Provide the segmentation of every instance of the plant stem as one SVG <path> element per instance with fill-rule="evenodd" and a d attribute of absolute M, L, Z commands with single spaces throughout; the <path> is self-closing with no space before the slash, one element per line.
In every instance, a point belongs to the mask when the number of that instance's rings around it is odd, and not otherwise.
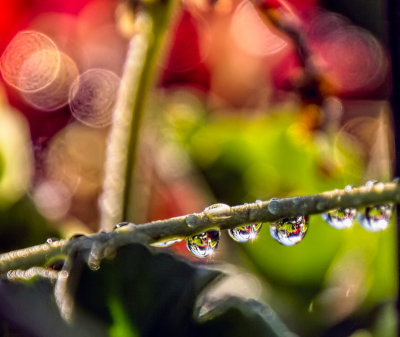
<path fill-rule="evenodd" d="M 114 113 L 114 118 L 107 151 L 107 161 L 105 167 L 105 178 L 103 192 L 101 199 L 101 221 L 100 228 L 109 229 L 115 224 L 133 216 L 130 212 L 134 201 L 132 186 L 134 182 L 135 167 L 140 129 L 149 90 L 154 83 L 157 63 L 161 48 L 165 41 L 168 26 L 173 11 L 177 4 L 177 0 L 167 0 L 143 4 L 136 20 L 139 32 L 131 38 L 124 71 Z"/>
<path fill-rule="evenodd" d="M 119 228 L 113 232 L 95 234 L 85 238 L 57 241 L 50 244 L 44 244 L 0 255 L 0 273 L 5 273 L 10 270 L 27 268 L 43 264 L 48 259 L 59 254 L 66 254 L 74 249 L 90 249 L 94 242 L 109 243 L 113 248 L 132 242 L 152 243 L 177 238 L 182 238 L 216 228 L 223 230 L 236 227 L 248 223 L 255 223 L 275 221 L 282 218 L 299 215 L 310 215 L 324 212 L 332 209 L 350 207 L 360 207 L 372 204 L 391 202 L 396 203 L 400 201 L 400 186 L 397 182 L 385 183 L 380 183 L 370 187 L 363 186 L 350 190 L 336 190 L 312 195 L 262 201 L 230 207 L 227 211 L 220 212 L 219 208 L 206 212 L 196 213 L 164 220 L 160 220 L 138 225 L 133 224 Z"/>

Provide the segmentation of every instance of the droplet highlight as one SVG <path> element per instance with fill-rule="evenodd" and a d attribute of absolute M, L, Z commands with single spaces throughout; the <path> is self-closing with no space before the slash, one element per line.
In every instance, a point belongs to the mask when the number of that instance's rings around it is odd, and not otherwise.
<path fill-rule="evenodd" d="M 366 206 L 365 211 L 359 214 L 359 220 L 363 228 L 369 231 L 374 232 L 385 230 L 389 225 L 392 214 L 392 204 L 382 204 L 380 205 Z"/>
<path fill-rule="evenodd" d="M 128 222 L 121 222 L 117 224 L 116 224 L 113 229 L 114 230 L 124 227 L 128 225 L 132 224 L 134 223 Z"/>
<path fill-rule="evenodd" d="M 281 219 L 275 222 L 270 225 L 270 232 L 272 237 L 281 244 L 287 246 L 292 246 L 302 241 L 307 231 L 308 227 L 308 218 L 305 216 L 297 216 L 293 217 Z"/>
<path fill-rule="evenodd" d="M 169 247 L 183 240 L 180 238 L 176 239 L 168 240 L 154 243 L 150 244 L 154 247 L 160 248 L 164 248 Z"/>
<path fill-rule="evenodd" d="M 47 244 L 52 245 L 57 244 L 60 240 L 61 239 L 54 237 L 50 237 L 52 238 L 47 238 L 46 241 Z"/>
<path fill-rule="evenodd" d="M 235 228 L 231 229 L 228 230 L 228 233 L 231 238 L 237 242 L 242 242 L 240 243 L 252 241 L 256 239 L 260 230 L 262 226 L 261 222 L 258 224 L 254 224 L 239 226 Z"/>
<path fill-rule="evenodd" d="M 229 219 L 231 217 L 231 213 L 232 211 L 230 206 L 226 204 L 221 203 L 217 203 L 205 208 L 203 212 L 209 219 L 213 221 Z"/>
<path fill-rule="evenodd" d="M 212 230 L 186 238 L 186 246 L 189 251 L 195 256 L 199 258 L 205 258 L 213 255 L 218 247 L 220 236 L 220 232 L 217 230 Z"/>

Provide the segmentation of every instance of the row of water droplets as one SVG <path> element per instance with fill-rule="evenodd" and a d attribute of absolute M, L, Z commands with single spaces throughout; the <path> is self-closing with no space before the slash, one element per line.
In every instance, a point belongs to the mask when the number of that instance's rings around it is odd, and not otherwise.
<path fill-rule="evenodd" d="M 367 206 L 362 212 L 358 212 L 356 208 L 349 207 L 332 210 L 322 214 L 322 218 L 331 226 L 337 229 L 343 229 L 351 227 L 357 219 L 363 228 L 371 232 L 377 232 L 386 229 L 389 225 L 392 214 L 393 205 L 389 203 L 382 203 L 384 204 L 371 205 Z M 374 188 L 379 188 L 380 183 L 374 180 L 366 181 L 365 188 L 370 189 Z M 349 185 L 344 188 L 345 192 L 350 192 L 354 187 Z"/>
<path fill-rule="evenodd" d="M 368 205 L 362 212 L 358 212 L 356 208 L 349 207 L 336 209 L 322 213 L 322 218 L 331 226 L 337 229 L 342 229 L 351 227 L 357 218 L 361 226 L 368 231 L 375 232 L 383 230 L 388 227 L 392 214 L 393 205 L 389 203 L 384 204 Z M 281 244 L 287 246 L 292 246 L 302 241 L 306 234 L 308 229 L 308 216 L 302 215 L 297 216 L 282 218 L 270 224 L 270 233 L 272 237 Z M 187 249 L 195 256 L 201 258 L 212 256 L 218 247 L 220 238 L 220 232 L 217 228 L 185 238 Z M 242 225 L 228 230 L 228 234 L 234 241 L 243 243 L 255 240 L 260 232 L 262 224 L 260 223 Z M 231 207 L 225 204 L 220 203 L 209 206 L 203 212 L 211 221 L 231 218 Z M 153 244 L 155 247 L 166 247 L 181 241 L 181 238 Z M 365 183 L 365 188 L 371 189 L 378 186 L 379 182 L 371 180 Z M 195 217 L 187 216 L 187 224 L 192 227 Z M 344 190 L 349 193 L 353 187 L 349 185 Z"/>
<path fill-rule="evenodd" d="M 270 225 L 270 230 L 272 237 L 285 246 L 290 246 L 299 243 L 304 237 L 308 227 L 308 219 L 305 215 L 281 219 L 275 222 Z M 210 230 L 188 237 L 185 240 L 187 249 L 195 256 L 199 258 L 211 257 L 217 249 L 219 244 L 221 234 L 219 229 L 210 229 Z M 228 230 L 228 234 L 234 241 L 243 243 L 252 241 L 256 239 L 262 227 L 262 223 L 254 223 L 239 226 Z M 229 205 L 218 203 L 205 208 L 203 212 L 206 217 L 213 221 L 229 219 L 232 215 L 232 210 Z M 153 246 L 162 248 L 170 246 L 183 240 L 179 238 L 155 243 L 154 242 Z M 186 217 L 186 221 L 190 227 L 194 226 L 197 216 L 190 215 Z M 115 225 L 115 229 L 123 227 L 130 224 L 128 221 Z"/>
<path fill-rule="evenodd" d="M 393 205 L 389 203 L 373 205 L 366 206 L 362 212 L 358 212 L 356 208 L 349 207 L 336 209 L 323 213 L 322 218 L 331 226 L 337 229 L 343 229 L 351 227 L 357 218 L 363 228 L 369 231 L 374 232 L 383 230 L 388 227 L 392 214 Z M 285 246 L 292 246 L 302 241 L 306 234 L 308 229 L 308 216 L 304 215 L 282 218 L 270 224 L 270 233 L 273 239 Z M 202 258 L 210 257 L 214 254 L 218 247 L 221 235 L 220 230 L 216 228 L 191 236 L 185 238 L 187 248 L 195 257 Z M 234 241 L 243 243 L 252 241 L 256 239 L 262 227 L 262 223 L 255 223 L 241 225 L 234 228 L 228 229 L 228 234 Z M 232 208 L 228 205 L 220 203 L 209 206 L 203 210 L 203 214 L 211 221 L 227 220 L 232 217 Z M 170 246 L 184 239 L 179 238 L 176 238 L 165 241 L 157 242 L 151 245 L 162 248 Z M 189 227 L 194 227 L 199 219 L 197 215 L 187 215 L 186 220 Z M 365 185 L 366 189 L 379 188 L 378 184 L 382 184 L 375 181 L 368 181 Z M 114 230 L 119 229 L 128 225 L 134 225 L 130 222 L 121 222 L 114 227 Z M 349 193 L 352 189 L 352 186 L 346 186 L 344 190 Z M 52 238 L 47 241 L 50 244 L 54 244 L 57 240 Z M 262 201 L 255 201 L 261 207 Z M 276 199 L 271 199 L 271 201 L 279 201 Z"/>

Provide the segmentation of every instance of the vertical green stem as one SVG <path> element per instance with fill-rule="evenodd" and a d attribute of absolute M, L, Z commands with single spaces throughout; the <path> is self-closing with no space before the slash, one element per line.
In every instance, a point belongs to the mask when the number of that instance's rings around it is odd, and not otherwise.
<path fill-rule="evenodd" d="M 134 171 L 137 153 L 141 122 L 145 111 L 148 94 L 154 82 L 156 71 L 157 61 L 160 55 L 161 48 L 166 39 L 167 31 L 172 14 L 177 4 L 177 0 L 155 0 L 155 2 L 144 2 L 136 19 L 139 32 L 133 36 L 130 42 L 127 58 L 116 105 L 112 128 L 109 138 L 105 168 L 105 177 L 103 193 L 101 197 L 101 228 L 106 230 L 111 229 L 114 224 L 132 219 L 131 209 L 134 202 L 133 193 Z"/>

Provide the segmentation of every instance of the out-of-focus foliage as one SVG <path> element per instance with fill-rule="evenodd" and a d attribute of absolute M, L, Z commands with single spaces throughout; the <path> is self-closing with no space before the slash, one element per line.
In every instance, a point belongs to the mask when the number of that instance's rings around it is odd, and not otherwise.
<path fill-rule="evenodd" d="M 140 244 L 132 244 L 118 249 L 116 257 L 102 262 L 100 270 L 94 272 L 87 267 L 86 258 L 87 251 L 79 251 L 69 263 L 69 276 L 66 288 L 67 293 L 56 291 L 56 299 L 52 293 L 52 287 L 44 281 L 22 284 L 10 284 L 4 281 L 0 282 L 0 298 L 3 304 L 0 314 L 3 332 L 22 332 L 30 336 L 110 336 L 114 337 L 155 336 L 220 336 L 241 337 L 248 333 L 255 336 L 293 336 L 274 313 L 271 309 L 251 300 L 247 301 L 236 298 L 229 298 L 210 303 L 199 300 L 199 295 L 221 276 L 220 272 L 191 265 L 166 252 L 154 253 Z M 74 297 L 73 312 L 68 325 L 61 317 L 56 302 L 65 310 L 71 309 L 63 301 L 70 296 Z M 20 318 L 22 308 L 26 313 Z"/>
<path fill-rule="evenodd" d="M 32 171 L 32 157 L 29 138 L 29 131 L 25 119 L 14 110 L 5 102 L 3 97 L 0 97 L 0 208 L 5 208 L 20 198 L 26 191 L 30 183 Z"/>
<path fill-rule="evenodd" d="M 205 109 L 189 96 L 177 95 L 166 102 L 165 117 L 171 127 L 167 133 L 189 151 L 193 161 L 202 171 L 218 200 L 234 205 L 259 199 L 266 200 L 270 198 L 317 193 L 351 184 L 360 184 L 364 168 L 360 149 L 345 133 L 314 131 L 310 130 L 296 107 L 276 110 L 267 115 L 262 113 L 252 116 L 233 115 L 208 116 Z M 259 236 L 254 242 L 235 246 L 245 256 L 248 266 L 259 274 L 272 289 L 268 299 L 296 330 L 306 335 L 315 335 L 335 324 L 379 303 L 391 300 L 396 292 L 395 257 L 395 229 L 393 225 L 386 231 L 378 233 L 365 232 L 357 222 L 351 229 L 341 231 L 331 227 L 318 216 L 311 216 L 308 232 L 303 242 L 293 247 L 280 246 L 269 234 L 268 224 L 264 224 Z"/>
<path fill-rule="evenodd" d="M 0 251 L 3 252 L 36 244 L 44 241 L 48 237 L 56 235 L 57 231 L 49 226 L 49 222 L 39 213 L 30 197 L 26 195 L 30 186 L 33 164 L 28 128 L 24 119 L 18 112 L 10 108 L 6 102 L 0 100 Z"/>

